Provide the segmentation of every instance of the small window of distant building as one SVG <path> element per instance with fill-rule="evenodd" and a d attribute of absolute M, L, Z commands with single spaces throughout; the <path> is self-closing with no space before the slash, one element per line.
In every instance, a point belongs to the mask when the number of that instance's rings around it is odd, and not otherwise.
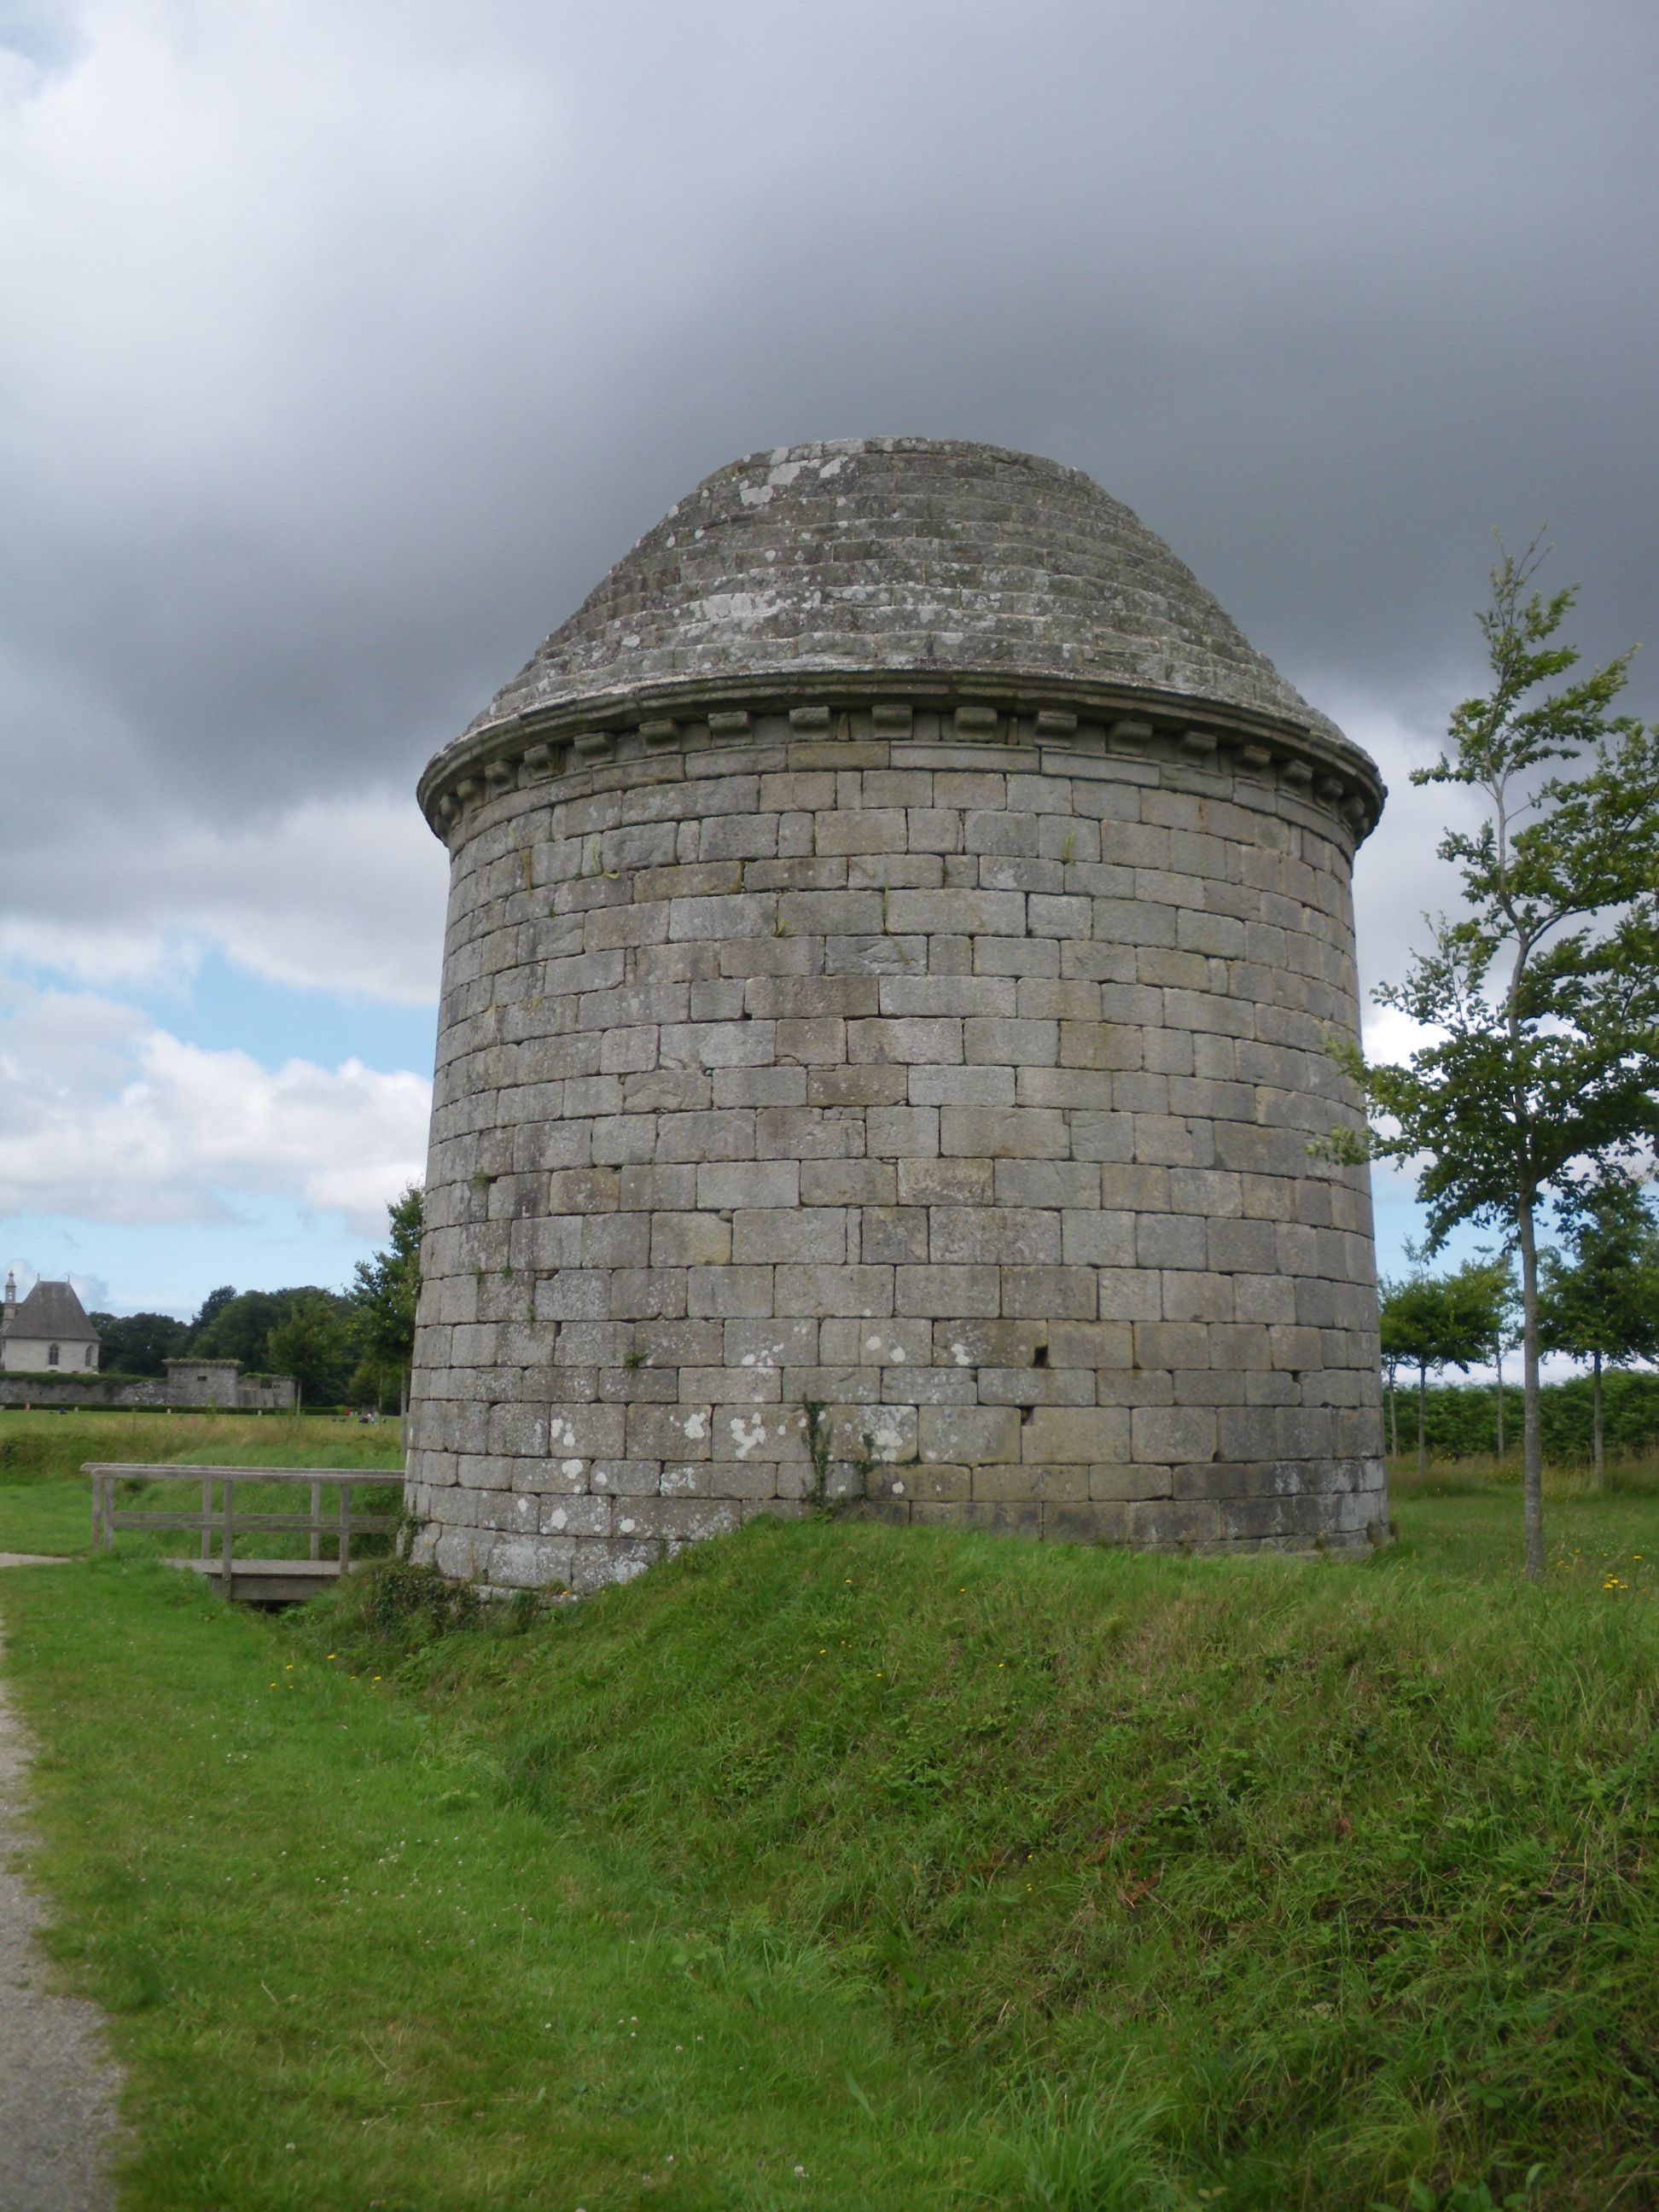
<path fill-rule="evenodd" d="M 49 1347 L 48 1355 L 48 1365 L 54 1368 L 58 1366 L 60 1359 L 60 1347 L 55 1343 Z"/>
<path fill-rule="evenodd" d="M 89 1344 L 86 1349 L 84 1364 L 88 1369 L 94 1365 L 96 1347 Z"/>

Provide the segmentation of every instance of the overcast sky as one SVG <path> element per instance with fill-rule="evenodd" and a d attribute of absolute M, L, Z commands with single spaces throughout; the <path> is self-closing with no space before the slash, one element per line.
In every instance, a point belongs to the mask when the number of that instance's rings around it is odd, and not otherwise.
<path fill-rule="evenodd" d="M 804 438 L 890 432 L 979 437 L 1085 468 L 1166 538 L 1294 684 L 1376 755 L 1395 795 L 1358 868 L 1362 951 L 1370 980 L 1399 972 L 1424 908 L 1445 902 L 1434 799 L 1404 786 L 1481 671 L 1474 623 L 1498 527 L 1514 545 L 1548 525 L 1553 580 L 1583 584 L 1575 638 L 1597 658 L 1655 635 L 1656 83 L 1659 17 L 1650 1 L 1286 0 L 952 0 L 560 4 L 555 0 L 0 0 L 0 1247 L 22 1273 L 72 1274 L 96 1304 L 190 1310 L 216 1283 L 343 1282 L 423 1157 L 445 866 L 411 799 L 416 775 L 644 528 L 711 468 L 755 448 Z M 1411 1221 L 1399 1189 L 1382 1194 L 1386 1266 Z M 1638 666 L 1632 705 L 1659 712 L 1658 660 Z"/>

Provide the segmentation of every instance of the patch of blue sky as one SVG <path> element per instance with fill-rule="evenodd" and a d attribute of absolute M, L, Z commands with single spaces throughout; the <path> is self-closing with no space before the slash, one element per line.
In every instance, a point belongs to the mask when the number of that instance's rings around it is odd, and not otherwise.
<path fill-rule="evenodd" d="M 175 968 L 156 981 L 123 982 L 110 994 L 137 1007 L 158 1026 L 205 1050 L 240 1050 L 269 1068 L 297 1058 L 331 1070 L 352 1057 L 380 1071 L 409 1070 L 428 1077 L 434 1066 L 436 1004 L 407 1004 L 325 989 L 297 988 L 268 981 L 212 949 L 205 949 L 190 969 Z"/>
<path fill-rule="evenodd" d="M 1377 1271 L 1380 1278 L 1396 1280 L 1414 1272 L 1409 1247 L 1422 1248 L 1427 1235 L 1425 1212 L 1408 1187 L 1397 1177 L 1373 1172 L 1373 1203 Z M 1467 1261 L 1498 1249 L 1503 1240 L 1496 1231 L 1480 1231 L 1463 1224 L 1451 1233 L 1443 1249 L 1431 1260 L 1421 1263 L 1436 1274 L 1455 1269 Z"/>
<path fill-rule="evenodd" d="M 350 1234 L 337 1218 L 311 1212 L 283 1199 L 236 1195 L 233 1217 L 218 1222 L 93 1223 L 70 1216 L 25 1212 L 0 1217 L 0 1268 L 14 1267 L 23 1285 L 37 1276 L 73 1280 L 89 1309 L 118 1313 L 155 1310 L 189 1319 L 216 1286 L 268 1290 L 307 1285 L 341 1290 L 349 1287 L 355 1261 L 368 1257 L 377 1240 Z"/>
<path fill-rule="evenodd" d="M 238 1048 L 270 1066 L 295 1057 L 331 1068 L 353 1057 L 378 1070 L 409 1069 L 428 1076 L 434 1066 L 437 1021 L 435 1003 L 413 1006 L 343 993 L 289 987 L 262 979 L 212 951 L 205 953 L 191 982 L 188 1039 L 204 1048 Z"/>
<path fill-rule="evenodd" d="M 0 0 L 0 48 L 9 49 L 43 71 L 61 70 L 71 64 L 83 48 L 83 40 L 70 9 L 55 0 Z"/>

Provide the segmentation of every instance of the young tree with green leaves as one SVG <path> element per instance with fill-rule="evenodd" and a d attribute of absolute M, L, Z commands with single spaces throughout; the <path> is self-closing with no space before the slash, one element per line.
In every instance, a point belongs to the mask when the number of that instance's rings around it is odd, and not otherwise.
<path fill-rule="evenodd" d="M 1634 1183 L 1620 1179 L 1600 1187 L 1577 1210 L 1568 1232 L 1568 1255 L 1547 1249 L 1540 1255 L 1540 1332 L 1542 1346 L 1590 1361 L 1592 1371 L 1592 1446 L 1595 1483 L 1599 1489 L 1604 1483 L 1602 1374 L 1604 1363 L 1617 1365 L 1659 1357 L 1659 1226 Z"/>
<path fill-rule="evenodd" d="M 189 1327 L 173 1316 L 150 1312 L 118 1316 L 97 1312 L 88 1316 L 101 1340 L 100 1364 L 104 1372 L 157 1377 L 164 1374 L 167 1358 L 182 1355 L 189 1340 Z"/>
<path fill-rule="evenodd" d="M 399 1406 L 406 1404 L 409 1366 L 413 1351 L 416 1310 L 420 1285 L 420 1256 L 423 1223 L 423 1191 L 412 1184 L 388 1208 L 390 1242 L 369 1261 L 356 1262 L 351 1293 L 354 1334 L 365 1360 L 377 1370 L 395 1371 L 399 1377 Z"/>
<path fill-rule="evenodd" d="M 1577 591 L 1542 597 L 1533 586 L 1541 556 L 1536 541 L 1519 560 L 1504 553 L 1492 573 L 1492 604 L 1478 618 L 1486 645 L 1492 689 L 1454 710 L 1448 750 L 1412 782 L 1454 786 L 1479 800 L 1477 826 L 1448 830 L 1437 850 L 1462 872 L 1462 914 L 1431 922 L 1432 946 L 1376 999 L 1420 1024 L 1429 1038 L 1402 1063 L 1368 1064 L 1351 1044 L 1334 1048 L 1360 1083 L 1374 1116 L 1368 1147 L 1373 1153 L 1422 1159 L 1418 1194 L 1426 1206 L 1431 1252 L 1462 1221 L 1497 1226 L 1515 1243 L 1521 1268 L 1526 1572 L 1544 1573 L 1539 1369 L 1540 1344 L 1538 1213 L 1549 1201 L 1571 1215 L 1594 1184 L 1659 1134 L 1659 732 L 1614 711 L 1631 656 L 1570 682 L 1578 654 L 1554 640 Z"/>
<path fill-rule="evenodd" d="M 1481 1258 L 1467 1263 L 1451 1274 L 1437 1277 L 1419 1272 L 1401 1281 L 1382 1285 L 1379 1307 L 1383 1362 L 1413 1365 L 1418 1371 L 1417 1468 L 1419 1477 L 1425 1470 L 1425 1401 L 1428 1374 L 1453 1364 L 1464 1372 L 1489 1356 L 1500 1322 L 1508 1281 L 1507 1263 Z"/>
<path fill-rule="evenodd" d="M 324 1291 L 302 1292 L 270 1332 L 267 1350 L 272 1370 L 295 1378 L 301 1402 L 337 1402 L 348 1362 L 349 1343 L 343 1301 Z"/>

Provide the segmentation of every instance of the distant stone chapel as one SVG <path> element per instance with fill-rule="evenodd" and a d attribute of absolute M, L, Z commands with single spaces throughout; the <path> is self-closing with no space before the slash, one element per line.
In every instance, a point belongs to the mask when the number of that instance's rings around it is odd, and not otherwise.
<path fill-rule="evenodd" d="M 79 1375 L 98 1370 L 101 1342 L 70 1282 L 39 1280 L 21 1304 L 17 1299 L 15 1273 L 8 1273 L 4 1288 L 3 1318 L 0 1320 L 0 1371 L 43 1373 L 56 1370 Z"/>

